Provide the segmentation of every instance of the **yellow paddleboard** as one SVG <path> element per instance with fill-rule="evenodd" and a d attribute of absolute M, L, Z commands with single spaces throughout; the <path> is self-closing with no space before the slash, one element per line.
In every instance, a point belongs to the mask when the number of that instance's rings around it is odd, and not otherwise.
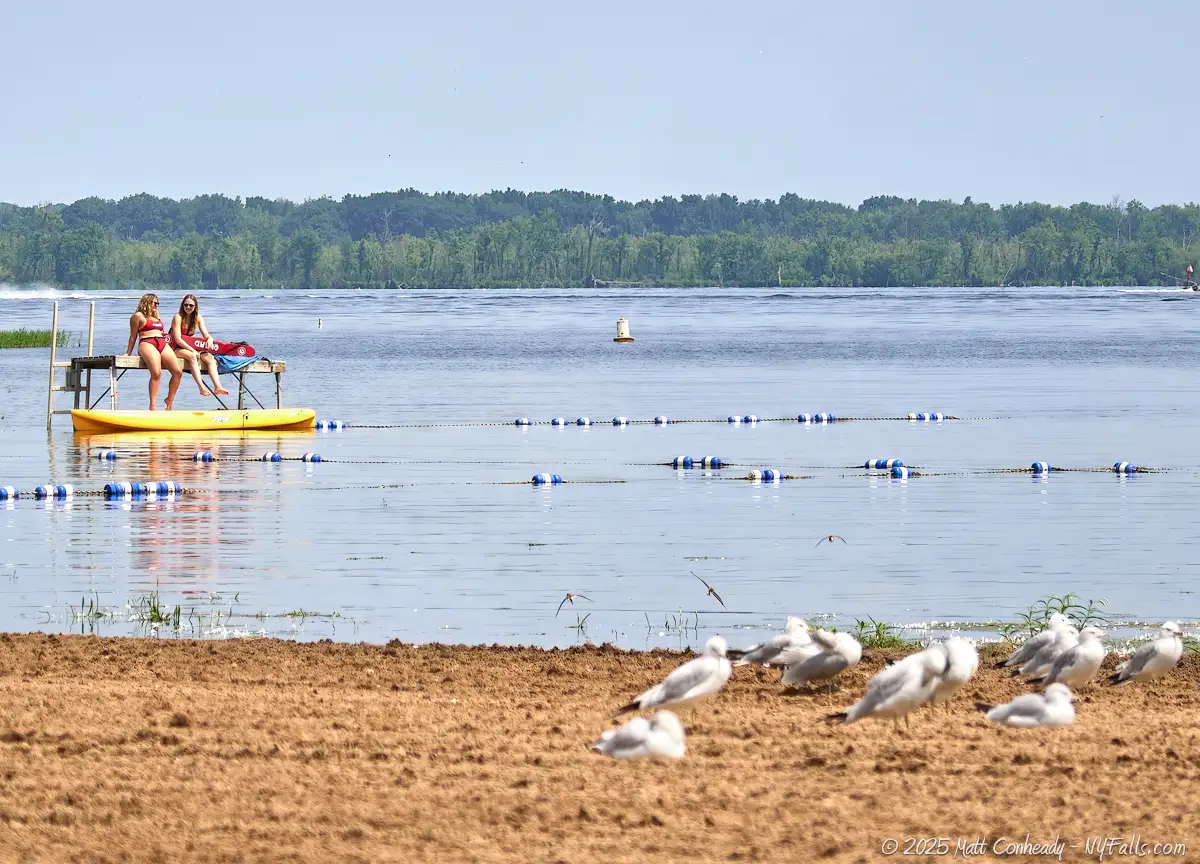
<path fill-rule="evenodd" d="M 315 413 L 313 409 L 298 408 L 294 409 L 262 409 L 201 411 L 165 410 L 90 410 L 76 409 L 71 411 L 73 426 L 77 432 L 97 433 L 131 431 L 190 431 L 249 430 L 304 431 L 311 430 L 315 424 Z"/>

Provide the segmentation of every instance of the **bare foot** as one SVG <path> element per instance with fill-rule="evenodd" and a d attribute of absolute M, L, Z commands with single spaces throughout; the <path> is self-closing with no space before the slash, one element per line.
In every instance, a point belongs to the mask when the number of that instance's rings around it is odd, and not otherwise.
<path fill-rule="evenodd" d="M 212 397 L 212 392 L 206 387 L 201 384 L 200 388 L 200 394 L 204 397 Z"/>
<path fill-rule="evenodd" d="M 154 411 L 158 409 L 157 408 L 155 404 L 151 404 L 148 410 Z"/>
<path fill-rule="evenodd" d="M 165 402 L 165 407 L 167 411 L 173 410 L 173 400 L 169 400 Z"/>
<path fill-rule="evenodd" d="M 218 386 L 215 391 L 219 395 L 229 395 L 230 391 L 222 387 Z"/>

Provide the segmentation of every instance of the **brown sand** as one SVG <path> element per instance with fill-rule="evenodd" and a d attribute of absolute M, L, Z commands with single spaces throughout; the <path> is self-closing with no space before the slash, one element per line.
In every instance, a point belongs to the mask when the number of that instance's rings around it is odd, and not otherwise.
<path fill-rule="evenodd" d="M 835 696 L 782 696 L 775 671 L 740 668 L 724 692 L 682 718 L 688 727 L 688 756 L 681 762 L 617 762 L 588 752 L 586 745 L 611 723 L 610 712 L 681 663 L 680 654 L 589 648 L 549 652 L 528 649 L 301 644 L 264 640 L 211 643 L 33 635 L 0 635 L 0 862 L 385 861 L 559 861 L 878 860 L 886 838 L 948 837 L 950 861 L 958 839 L 1066 840 L 1065 860 L 1083 859 L 1085 836 L 1140 834 L 1146 843 L 1183 842 L 1200 854 L 1200 657 L 1191 654 L 1171 677 L 1156 685 L 1094 690 L 1080 699 L 1078 723 L 1067 730 L 1017 730 L 987 725 L 972 703 L 1004 701 L 1024 689 L 989 667 L 941 715 L 922 710 L 908 735 L 874 720 L 844 728 L 820 722 L 830 708 L 850 705 L 883 658 L 871 651 Z"/>

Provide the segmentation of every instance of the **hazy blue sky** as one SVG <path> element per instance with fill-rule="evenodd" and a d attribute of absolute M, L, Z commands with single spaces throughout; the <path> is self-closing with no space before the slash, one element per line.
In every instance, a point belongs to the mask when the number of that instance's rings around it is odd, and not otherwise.
<path fill-rule="evenodd" d="M 970 0 L 829 2 L 455 2 L 411 3 L 368 0 L 265 2 L 8 2 L 0 16 L 0 199 L 26 204 L 142 192 L 178 197 L 208 192 L 298 199 L 414 187 L 424 190 L 579 189 L 633 199 L 691 192 L 774 198 L 785 192 L 851 203 L 876 194 L 991 201 L 1106 202 L 1115 194 L 1152 204 L 1194 200 L 1200 142 L 1200 3 Z"/>

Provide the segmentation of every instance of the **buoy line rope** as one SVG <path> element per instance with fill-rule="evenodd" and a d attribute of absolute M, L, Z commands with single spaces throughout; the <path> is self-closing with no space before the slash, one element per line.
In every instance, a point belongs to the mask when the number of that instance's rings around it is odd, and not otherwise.
<path fill-rule="evenodd" d="M 756 417 L 752 420 L 721 418 L 699 419 L 670 419 L 665 422 L 659 419 L 630 419 L 618 418 L 621 422 L 590 420 L 584 423 L 559 418 L 548 420 L 525 420 L 521 422 L 462 422 L 381 424 L 359 423 L 344 423 L 344 429 L 463 428 L 513 426 L 524 428 L 535 426 L 572 427 L 614 426 L 621 427 L 640 425 L 660 426 L 669 425 L 697 424 L 754 425 L 761 423 L 788 423 L 792 424 L 822 426 L 846 422 L 893 422 L 934 423 L 946 421 L 990 421 L 1012 419 L 1004 416 L 971 416 L 945 415 L 935 418 L 900 416 L 878 416 L 864 417 L 835 415 L 828 419 L 822 419 L 817 415 L 811 415 L 810 419 L 801 420 L 796 417 Z"/>

